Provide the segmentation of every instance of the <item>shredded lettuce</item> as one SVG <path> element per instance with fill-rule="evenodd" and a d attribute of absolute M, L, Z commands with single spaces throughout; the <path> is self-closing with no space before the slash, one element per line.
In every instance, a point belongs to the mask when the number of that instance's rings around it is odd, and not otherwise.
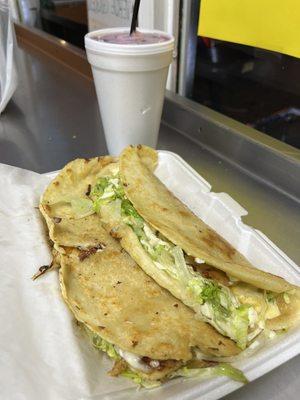
<path fill-rule="evenodd" d="M 245 384 L 249 382 L 243 373 L 243 372 L 239 370 L 228 364 L 222 363 L 214 367 L 200 368 L 194 368 L 184 367 L 174 372 L 170 376 L 171 378 L 178 377 L 183 377 L 192 378 L 196 377 L 198 378 L 207 379 L 218 376 L 225 376 L 237 381 Z"/>
<path fill-rule="evenodd" d="M 189 280 L 195 276 L 195 274 L 192 268 L 187 266 L 182 249 L 178 246 L 174 246 L 170 251 L 170 253 L 173 257 L 174 260 L 173 265 L 175 266 L 177 273 L 178 279 L 179 279 L 186 285 L 188 284 Z"/>
<path fill-rule="evenodd" d="M 113 345 L 100 337 L 101 336 L 95 335 L 92 340 L 94 346 L 98 349 L 107 353 L 109 357 L 115 360 L 119 360 L 120 358 Z"/>
<path fill-rule="evenodd" d="M 275 296 L 273 292 L 265 291 L 264 290 L 266 301 L 270 303 L 274 303 L 275 299 Z"/>
<path fill-rule="evenodd" d="M 191 378 L 196 377 L 206 379 L 218 376 L 226 376 L 232 379 L 244 383 L 249 382 L 242 372 L 229 364 L 221 363 L 214 367 L 202 368 L 195 368 L 183 367 L 176 371 L 175 371 L 168 375 L 168 378 L 183 377 Z M 90 338 L 94 347 L 106 353 L 112 359 L 117 361 L 121 359 L 121 357 L 115 348 L 114 345 L 104 339 L 99 335 L 90 330 L 85 324 L 84 327 Z M 154 388 L 160 386 L 161 382 L 158 380 L 154 381 L 148 380 L 141 376 L 138 371 L 134 371 L 129 368 L 120 374 L 120 375 L 126 378 L 133 380 L 134 383 L 148 389 Z"/>
<path fill-rule="evenodd" d="M 139 215 L 133 206 L 131 202 L 127 199 L 124 199 L 123 198 L 121 207 L 122 215 L 127 216 L 131 216 L 137 220 L 138 221 L 143 221 L 142 217 Z"/>
<path fill-rule="evenodd" d="M 121 202 L 121 216 L 124 222 L 132 227 L 139 238 L 142 238 L 144 235 L 143 230 L 144 222 L 143 218 L 139 215 L 129 200 L 125 198 L 125 194 L 123 192 L 123 197 L 121 197 L 122 201 Z"/>
<path fill-rule="evenodd" d="M 108 186 L 109 185 L 109 181 L 107 177 L 106 179 L 105 177 L 103 178 L 99 178 L 96 184 L 92 189 L 91 194 L 92 197 L 99 197 L 103 195 L 104 191 Z"/>
<path fill-rule="evenodd" d="M 218 331 L 235 340 L 242 349 L 246 348 L 247 340 L 247 335 L 249 324 L 248 312 L 250 307 L 240 305 L 229 289 L 211 280 L 207 279 L 196 273 L 191 267 L 187 265 L 182 249 L 178 246 L 173 245 L 167 241 L 157 237 L 150 227 L 144 222 L 143 235 L 140 239 L 142 245 L 149 254 L 158 268 L 164 271 L 177 280 L 189 291 L 194 301 L 201 305 L 201 311 L 205 320 L 213 325 Z"/>
<path fill-rule="evenodd" d="M 90 199 L 76 198 L 71 200 L 71 207 L 75 217 L 77 219 L 83 218 L 93 214 L 95 213 L 93 203 Z"/>
<path fill-rule="evenodd" d="M 91 339 L 93 346 L 99 350 L 106 352 L 109 357 L 114 360 L 117 361 L 121 359 L 121 357 L 114 347 L 114 345 L 105 340 L 85 326 L 87 332 Z M 156 387 L 162 384 L 158 381 L 151 381 L 143 378 L 139 373 L 132 370 L 128 368 L 127 370 L 122 372 L 120 375 L 124 377 L 128 378 L 132 380 L 137 384 L 148 389 Z"/>
<path fill-rule="evenodd" d="M 99 178 L 96 184 L 92 189 L 90 195 L 93 200 L 93 208 L 95 212 L 99 213 L 102 206 L 107 204 L 118 199 L 123 199 L 124 195 L 124 188 L 120 185 L 118 176 L 113 177 L 103 177 Z"/>
<path fill-rule="evenodd" d="M 248 380 L 245 376 L 242 371 L 230 365 L 225 363 L 221 363 L 213 367 L 201 368 L 190 368 L 186 366 L 179 369 L 175 371 L 168 375 L 168 378 L 171 379 L 178 377 L 207 379 L 219 376 L 225 376 L 233 380 L 240 382 L 244 384 L 248 383 Z M 129 369 L 121 373 L 121 376 L 128 378 L 132 380 L 137 384 L 148 389 L 157 387 L 161 385 L 161 381 L 152 381 L 144 379 L 139 373 Z"/>
<path fill-rule="evenodd" d="M 94 210 L 99 213 L 102 206 L 108 203 L 113 204 L 117 200 L 121 201 L 121 205 L 120 218 L 133 229 L 143 247 L 152 259 L 156 267 L 169 275 L 180 284 L 183 290 L 187 291 L 191 299 L 191 303 L 199 304 L 201 313 L 205 321 L 210 323 L 221 333 L 236 341 L 239 347 L 243 349 L 246 347 L 250 322 L 252 316 L 251 325 L 254 321 L 254 315 L 250 306 L 244 305 L 240 305 L 237 299 L 231 291 L 226 287 L 210 279 L 208 279 L 195 272 L 187 262 L 183 251 L 180 247 L 173 244 L 152 229 L 143 219 L 126 196 L 117 174 L 116 176 L 105 178 L 101 178 L 92 190 L 91 194 L 94 202 Z"/>
<path fill-rule="evenodd" d="M 247 338 L 248 329 L 250 324 L 249 319 L 249 315 L 252 308 L 247 305 L 239 305 L 228 289 L 212 281 L 208 280 L 199 281 L 199 278 L 189 281 L 189 289 L 193 290 L 196 300 L 201 304 L 201 311 L 205 320 L 213 325 L 218 331 L 234 340 L 241 349 L 246 348 L 248 336 Z"/>
<path fill-rule="evenodd" d="M 247 344 L 248 336 L 247 336 L 249 324 L 249 311 L 250 307 L 247 305 L 242 305 L 235 309 L 235 311 L 233 317 L 233 327 L 234 335 L 239 346 L 243 349 L 245 349 Z"/>
<path fill-rule="evenodd" d="M 199 279 L 199 277 L 195 277 L 188 282 L 188 287 L 191 292 L 193 292 L 194 296 L 198 303 L 202 304 L 206 302 L 210 303 L 216 312 L 221 314 L 225 317 L 229 317 L 231 313 L 229 309 L 230 305 L 230 296 L 226 293 L 222 287 L 215 282 L 210 280 Z"/>
<path fill-rule="evenodd" d="M 106 353 L 111 359 L 116 360 L 120 360 L 121 358 L 114 347 L 114 345 L 104 339 L 99 335 L 95 333 L 88 328 L 84 325 L 85 328 L 91 340 L 94 347 Z"/>

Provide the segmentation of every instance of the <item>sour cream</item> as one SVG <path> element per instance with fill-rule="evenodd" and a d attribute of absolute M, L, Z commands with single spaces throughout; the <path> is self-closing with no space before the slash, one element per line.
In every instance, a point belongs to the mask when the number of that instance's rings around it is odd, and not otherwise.
<path fill-rule="evenodd" d="M 148 372 L 152 369 L 142 361 L 142 358 L 135 354 L 122 350 L 116 346 L 115 347 L 116 350 L 122 358 L 131 366 L 135 369 L 142 371 L 147 373 Z"/>

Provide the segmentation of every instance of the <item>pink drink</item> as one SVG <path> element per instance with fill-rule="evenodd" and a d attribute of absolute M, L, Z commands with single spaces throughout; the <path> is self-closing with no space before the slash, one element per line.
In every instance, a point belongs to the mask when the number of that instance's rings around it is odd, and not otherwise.
<path fill-rule="evenodd" d="M 170 40 L 170 38 L 164 35 L 155 33 L 144 33 L 137 31 L 130 35 L 126 32 L 120 32 L 112 33 L 97 37 L 92 38 L 101 42 L 105 42 L 113 44 L 136 45 L 141 45 L 154 44 Z"/>

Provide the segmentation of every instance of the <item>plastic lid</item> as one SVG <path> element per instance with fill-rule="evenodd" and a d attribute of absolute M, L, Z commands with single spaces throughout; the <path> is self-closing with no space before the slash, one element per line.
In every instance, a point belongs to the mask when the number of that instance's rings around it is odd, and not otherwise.
<path fill-rule="evenodd" d="M 103 53 L 125 55 L 141 55 L 162 53 L 174 50 L 174 37 L 166 32 L 155 30 L 139 29 L 139 32 L 144 33 L 149 33 L 166 36 L 169 39 L 161 42 L 146 44 L 122 44 L 110 43 L 102 41 L 96 40 L 100 37 L 113 33 L 118 33 L 129 32 L 128 28 L 110 28 L 106 29 L 103 29 L 91 32 L 85 35 L 85 46 L 87 50 L 97 53 Z"/>

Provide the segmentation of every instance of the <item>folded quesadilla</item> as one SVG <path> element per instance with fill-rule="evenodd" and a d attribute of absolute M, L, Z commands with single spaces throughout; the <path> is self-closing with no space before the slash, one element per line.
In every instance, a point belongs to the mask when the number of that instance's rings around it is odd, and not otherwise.
<path fill-rule="evenodd" d="M 109 179 L 115 179 L 114 193 L 118 191 L 116 177 L 118 173 L 118 160 L 110 157 L 76 160 L 68 164 L 47 188 L 41 199 L 40 209 L 46 221 L 50 238 L 53 244 L 54 264 L 59 266 L 60 283 L 63 297 L 76 319 L 83 324 L 96 348 L 105 352 L 115 363 L 109 374 L 125 376 L 146 387 L 152 387 L 167 379 L 177 376 L 193 376 L 210 377 L 216 375 L 226 375 L 239 381 L 246 382 L 244 374 L 227 364 L 220 364 L 202 360 L 217 357 L 226 357 L 238 355 L 241 351 L 232 340 L 225 337 L 204 321 L 196 319 L 194 312 L 148 276 L 122 248 L 118 242 L 103 228 L 101 216 L 95 209 L 101 185 Z M 149 150 L 145 149 L 143 159 L 148 168 L 154 168 L 155 164 L 147 157 Z M 106 185 L 102 194 L 107 193 L 107 202 L 113 204 Z M 111 212 L 117 213 L 113 206 Z"/>
<path fill-rule="evenodd" d="M 211 325 L 221 334 L 233 340 L 240 349 L 244 349 L 263 333 L 273 337 L 276 331 L 290 328 L 300 320 L 300 301 L 299 288 L 279 277 L 253 267 L 240 253 L 195 215 L 171 193 L 153 173 L 157 162 L 157 152 L 144 146 L 126 148 L 121 155 L 119 162 L 114 162 L 113 167 L 105 170 L 89 172 L 83 168 L 81 172 L 87 181 L 97 176 L 96 183 L 91 185 L 87 195 L 84 199 L 81 192 L 81 200 L 86 202 L 87 209 L 100 215 L 107 231 L 115 238 L 119 240 L 121 245 L 142 269 L 160 285 L 194 311 L 199 319 Z"/>

